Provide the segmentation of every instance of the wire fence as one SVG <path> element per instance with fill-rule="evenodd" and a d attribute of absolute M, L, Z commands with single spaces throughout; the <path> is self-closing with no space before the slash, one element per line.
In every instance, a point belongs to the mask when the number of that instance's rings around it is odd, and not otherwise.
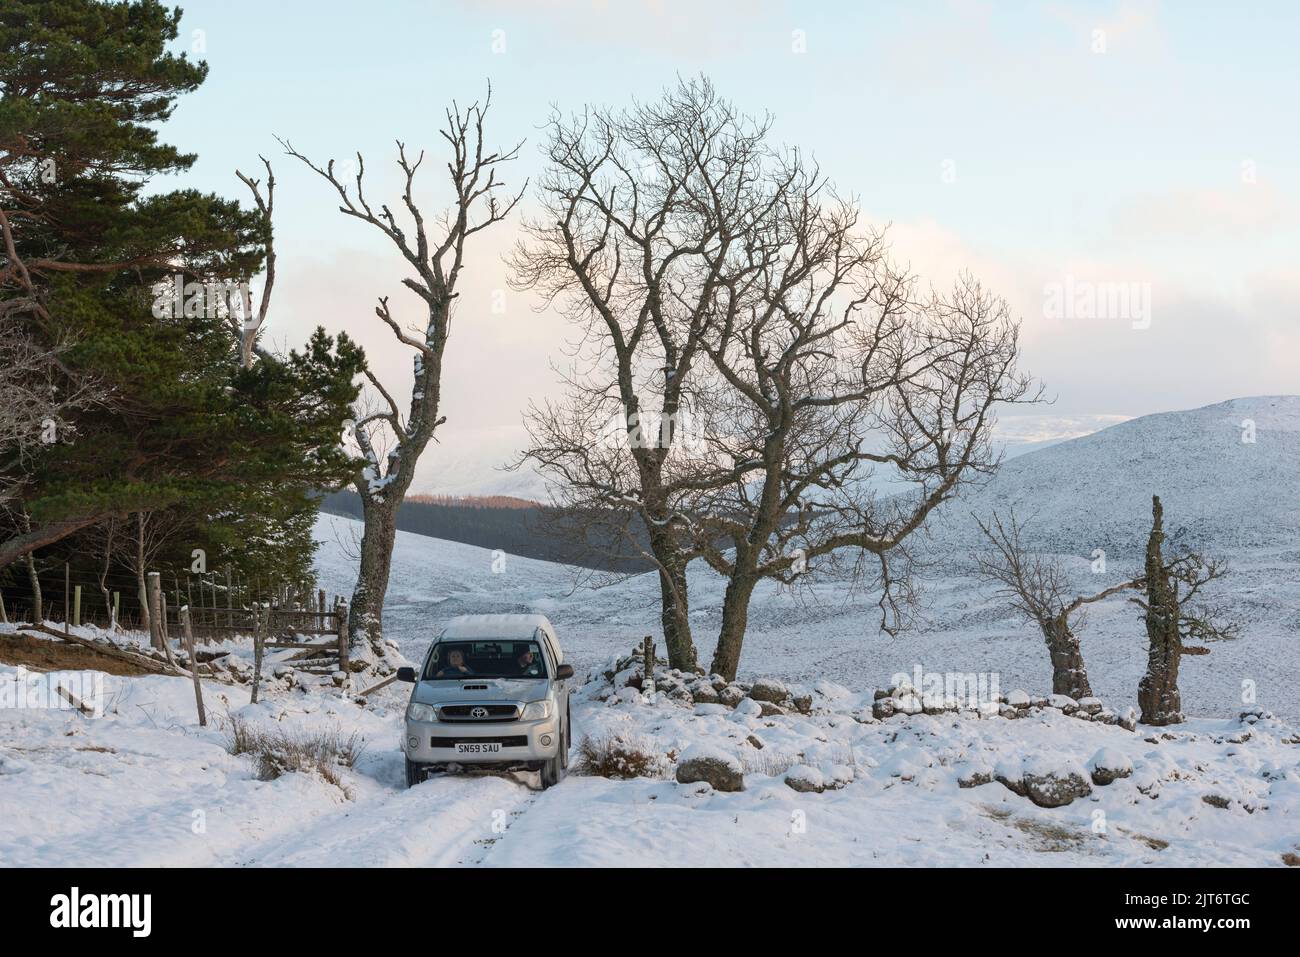
<path fill-rule="evenodd" d="M 180 629 L 182 608 L 188 608 L 191 631 L 199 639 L 222 640 L 252 633 L 255 626 L 254 609 L 269 609 L 272 634 L 336 634 L 339 626 L 339 607 L 344 599 L 302 582 L 285 582 L 274 579 L 247 579 L 225 570 L 199 575 L 159 569 L 161 616 L 169 633 Z M 149 626 L 147 578 L 111 568 L 103 577 L 74 574 L 70 566 L 59 569 L 44 568 L 38 573 L 39 591 L 31 585 L 28 576 L 18 569 L 0 592 L 0 621 L 15 622 L 42 620 L 68 627 L 90 625 L 147 631 Z"/>

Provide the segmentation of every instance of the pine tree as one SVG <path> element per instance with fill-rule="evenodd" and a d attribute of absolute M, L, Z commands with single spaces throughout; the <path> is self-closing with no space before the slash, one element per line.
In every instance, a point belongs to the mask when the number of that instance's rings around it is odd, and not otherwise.
<path fill-rule="evenodd" d="M 338 445 L 365 356 L 345 335 L 334 341 L 319 330 L 299 353 L 268 355 L 246 369 L 219 290 L 254 278 L 263 265 L 270 224 L 260 212 L 196 190 L 147 191 L 155 177 L 187 171 L 196 158 L 160 141 L 157 126 L 169 117 L 178 97 L 199 87 L 208 67 L 166 50 L 177 34 L 181 12 L 151 0 L 109 4 L 87 0 L 7 0 L 0 12 L 0 223 L 13 251 L 0 257 L 0 302 L 50 345 L 67 344 L 61 360 L 67 373 L 99 384 L 107 400 L 76 415 L 71 428 L 21 467 L 21 500 L 32 518 L 32 533 L 13 527 L 0 543 L 0 566 L 105 519 L 142 510 L 177 510 L 190 518 L 185 546 L 227 549 L 211 561 L 247 556 L 299 565 L 310 560 L 310 537 L 288 518 L 311 512 L 315 488 L 337 485 L 354 466 Z M 247 539 L 261 545 L 240 544 L 259 527 L 298 529 L 293 534 Z M 176 284 L 203 294 L 171 301 Z"/>

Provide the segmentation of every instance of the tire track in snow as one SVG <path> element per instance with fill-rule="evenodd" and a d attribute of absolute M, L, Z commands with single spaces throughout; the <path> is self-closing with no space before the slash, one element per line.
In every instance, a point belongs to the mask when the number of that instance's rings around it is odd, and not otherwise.
<path fill-rule="evenodd" d="M 499 837 L 512 811 L 530 803 L 532 794 L 524 785 L 500 776 L 470 778 L 448 775 L 433 778 L 415 787 L 397 792 L 390 797 L 341 806 L 337 813 L 321 815 L 301 830 L 277 837 L 250 856 L 241 852 L 232 863 L 254 866 L 390 867 L 395 866 L 442 867 L 479 863 L 479 848 Z"/>

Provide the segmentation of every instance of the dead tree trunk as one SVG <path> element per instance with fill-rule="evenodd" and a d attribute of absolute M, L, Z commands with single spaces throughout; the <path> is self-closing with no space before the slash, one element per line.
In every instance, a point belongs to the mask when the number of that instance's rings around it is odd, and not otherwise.
<path fill-rule="evenodd" d="M 1092 693 L 1078 638 L 1073 633 L 1068 622 L 1068 613 L 1064 612 L 1057 617 L 1041 624 L 1051 660 L 1053 676 L 1052 683 L 1053 694 L 1064 695 L 1077 699 L 1091 697 Z"/>
<path fill-rule="evenodd" d="M 405 184 L 401 200 L 411 224 L 402 225 L 388 204 L 373 208 L 364 190 L 365 160 L 358 154 L 356 176 L 339 178 L 333 160 L 320 167 L 285 143 L 286 151 L 327 181 L 340 199 L 340 212 L 380 230 L 403 257 L 409 276 L 401 282 L 419 297 L 424 315 L 420 332 L 405 328 L 391 312 L 387 297 L 381 297 L 375 312 L 402 345 L 414 350 L 412 395 L 405 419 L 392 394 L 370 370 L 365 373 L 381 407 L 359 419 L 352 433 L 363 458 L 353 483 L 362 500 L 365 527 L 360 565 L 351 605 L 348 640 L 358 654 L 387 670 L 389 654 L 382 637 L 382 608 L 388 582 L 398 510 L 412 482 L 417 462 L 445 417 L 440 415 L 441 373 L 467 238 L 506 218 L 523 194 L 504 194 L 497 167 L 516 158 L 520 147 L 504 152 L 487 152 L 482 125 L 491 100 L 490 89 L 486 103 L 446 112 L 447 125 L 442 133 L 453 154 L 447 166 L 454 197 L 453 206 L 438 220 L 443 234 L 430 236 L 423 212 L 413 197 L 415 176 L 425 157 L 423 153 L 411 160 L 399 141 L 397 164 Z M 382 463 L 376 449 L 382 432 L 392 444 Z"/>
<path fill-rule="evenodd" d="M 1153 525 L 1147 548 L 1145 566 L 1147 591 L 1145 624 L 1149 642 L 1149 650 L 1147 670 L 1139 685 L 1138 698 L 1143 723 L 1158 726 L 1181 723 L 1183 719 L 1178 679 L 1182 648 L 1180 632 L 1180 614 L 1178 594 L 1162 554 L 1164 535 L 1162 525 L 1162 507 L 1158 496 L 1153 496 Z"/>
<path fill-rule="evenodd" d="M 360 650 L 364 657 L 382 660 L 388 656 L 383 640 L 382 609 L 391 571 L 391 563 L 396 531 L 396 516 L 410 480 L 409 475 L 378 495 L 367 489 L 364 479 L 355 484 L 362 500 L 364 526 L 360 548 L 358 575 L 349 607 L 348 639 L 351 650 Z"/>

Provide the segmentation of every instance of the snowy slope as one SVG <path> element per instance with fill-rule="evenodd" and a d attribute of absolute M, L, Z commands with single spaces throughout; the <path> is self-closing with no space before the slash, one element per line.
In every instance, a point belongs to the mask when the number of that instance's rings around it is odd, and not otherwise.
<path fill-rule="evenodd" d="M 1220 549 L 1300 545 L 1300 395 L 1240 398 L 1197 409 L 1144 416 L 1057 445 L 1008 460 L 989 483 L 948 506 L 935 532 L 940 542 L 972 544 L 979 536 L 967 517 L 972 511 L 981 516 L 1014 508 L 1022 518 L 1033 518 L 1029 531 L 1034 548 L 1086 556 L 1099 547 L 1111 553 L 1141 553 L 1150 527 L 1151 495 L 1158 494 L 1163 501 L 1168 538 L 1175 543 Z M 1254 442 L 1245 442 L 1246 422 L 1254 422 Z"/>

